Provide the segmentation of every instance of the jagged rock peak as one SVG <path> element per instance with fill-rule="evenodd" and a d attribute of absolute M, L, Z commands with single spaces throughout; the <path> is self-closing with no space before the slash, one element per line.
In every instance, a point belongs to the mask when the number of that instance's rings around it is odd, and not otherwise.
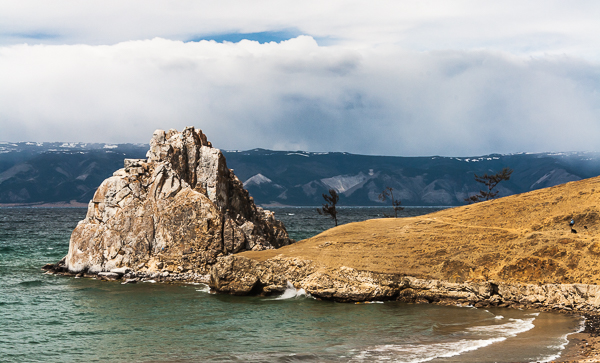
<path fill-rule="evenodd" d="M 118 170 L 101 184 L 89 204 L 86 218 L 78 224 L 71 236 L 69 252 L 65 259 L 63 268 L 71 272 L 99 273 L 124 268 L 141 272 L 179 273 L 189 271 L 206 274 L 218 257 L 246 250 L 272 249 L 292 243 L 282 223 L 275 218 L 273 213 L 256 206 L 241 182 L 227 166 L 226 161 L 220 150 L 213 147 L 201 130 L 188 127 L 181 132 L 157 130 L 152 137 L 146 159 L 125 159 L 124 168 Z"/>

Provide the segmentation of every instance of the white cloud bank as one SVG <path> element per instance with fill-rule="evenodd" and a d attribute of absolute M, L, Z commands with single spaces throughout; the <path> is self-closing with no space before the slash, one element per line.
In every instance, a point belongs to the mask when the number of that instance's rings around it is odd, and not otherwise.
<path fill-rule="evenodd" d="M 152 39 L 158 37 L 175 40 L 187 40 L 200 36 L 227 33 L 249 33 L 293 29 L 303 34 L 356 48 L 383 45 L 393 45 L 403 49 L 422 51 L 446 49 L 471 49 L 482 48 L 528 55 L 563 54 L 599 60 L 600 38 L 600 3 L 596 0 L 507 0 L 501 1 L 479 0 L 364 0 L 360 1 L 334 0 L 255 0 L 251 1 L 229 0 L 214 1 L 188 0 L 167 1 L 159 0 L 17 0 L 0 0 L 0 46 L 26 42 L 30 44 L 115 44 L 123 41 Z"/>
<path fill-rule="evenodd" d="M 13 45 L 0 48 L 0 140 L 18 141 L 147 142 L 155 128 L 182 128 L 188 124 L 203 129 L 217 147 L 228 149 L 268 148 L 398 155 L 475 155 L 495 152 L 597 150 L 600 127 L 600 65 L 579 59 L 554 55 L 531 58 L 486 50 L 454 51 L 408 51 L 392 45 L 365 48 L 341 46 L 320 46 L 310 37 L 302 36 L 285 42 L 261 44 L 249 41 L 237 43 L 194 42 L 186 43 L 158 38 L 107 45 Z"/>

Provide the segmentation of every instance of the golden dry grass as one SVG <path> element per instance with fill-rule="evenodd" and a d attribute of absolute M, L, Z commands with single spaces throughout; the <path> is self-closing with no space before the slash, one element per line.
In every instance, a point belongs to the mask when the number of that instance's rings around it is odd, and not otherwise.
<path fill-rule="evenodd" d="M 311 238 L 277 250 L 244 252 L 240 254 L 257 260 L 264 260 L 279 255 L 312 260 L 328 267 L 346 266 L 363 270 L 453 281 L 475 281 L 488 280 L 531 283 L 577 283 L 600 284 L 600 211 L 600 176 L 567 184 L 471 205 L 453 208 L 414 218 L 395 218 L 378 219 L 338 226 Z M 576 221 L 574 234 L 568 224 L 572 217 Z"/>

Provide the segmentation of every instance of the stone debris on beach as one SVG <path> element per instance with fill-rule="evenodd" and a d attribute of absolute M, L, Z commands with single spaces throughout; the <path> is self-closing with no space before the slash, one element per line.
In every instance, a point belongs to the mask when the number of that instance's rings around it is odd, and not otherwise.
<path fill-rule="evenodd" d="M 46 270 L 71 274 L 92 275 L 106 279 L 132 278 L 127 275 L 161 273 L 160 279 L 175 280 L 207 273 L 218 257 L 246 250 L 259 250 L 276 248 L 292 243 L 282 223 L 275 218 L 273 213 L 256 206 L 241 182 L 227 166 L 226 161 L 220 150 L 213 147 L 201 130 L 188 127 L 181 132 L 157 130 L 152 137 L 146 159 L 125 159 L 123 168 L 118 170 L 101 184 L 89 204 L 86 218 L 78 224 L 72 234 L 68 254 L 63 260 L 52 266 L 45 266 Z"/>

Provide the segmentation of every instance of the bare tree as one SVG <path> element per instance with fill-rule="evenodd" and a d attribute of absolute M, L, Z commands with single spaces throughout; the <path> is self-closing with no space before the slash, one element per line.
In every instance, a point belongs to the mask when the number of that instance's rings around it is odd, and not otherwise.
<path fill-rule="evenodd" d="M 495 174 L 491 175 L 486 174 L 480 175 L 474 174 L 475 180 L 480 183 L 484 184 L 487 188 L 487 191 L 483 190 L 480 190 L 480 193 L 469 197 L 464 199 L 467 203 L 474 203 L 485 200 L 489 200 L 494 198 L 498 195 L 499 191 L 492 191 L 500 182 L 505 180 L 509 180 L 513 170 L 509 168 L 505 167 L 499 172 Z"/>
<path fill-rule="evenodd" d="M 335 222 L 335 226 L 338 225 L 336 205 L 339 200 L 339 196 L 334 189 L 329 189 L 329 195 L 323 193 L 322 195 L 326 203 L 322 205 L 322 209 L 316 209 L 320 215 L 329 215 Z"/>
<path fill-rule="evenodd" d="M 388 198 L 391 200 L 394 211 L 394 215 L 397 219 L 397 212 L 403 210 L 404 208 L 400 206 L 402 204 L 401 203 L 400 199 L 395 199 L 393 193 L 393 188 L 388 186 L 384 189 L 384 191 L 379 195 L 379 199 L 383 202 L 387 200 Z"/>

